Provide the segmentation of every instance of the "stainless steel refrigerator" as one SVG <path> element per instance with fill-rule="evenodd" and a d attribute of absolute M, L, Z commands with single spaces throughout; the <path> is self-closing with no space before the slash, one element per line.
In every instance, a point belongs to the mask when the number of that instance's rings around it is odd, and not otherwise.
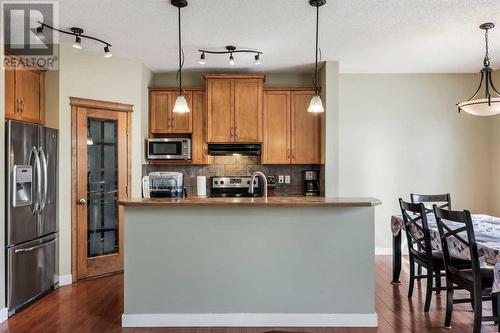
<path fill-rule="evenodd" d="M 58 162 L 57 146 L 58 142 L 58 133 L 55 129 L 14 121 L 6 121 L 6 180 L 7 184 L 6 207 L 6 263 L 7 305 L 10 316 L 32 302 L 58 286 L 58 235 L 57 204 Z"/>

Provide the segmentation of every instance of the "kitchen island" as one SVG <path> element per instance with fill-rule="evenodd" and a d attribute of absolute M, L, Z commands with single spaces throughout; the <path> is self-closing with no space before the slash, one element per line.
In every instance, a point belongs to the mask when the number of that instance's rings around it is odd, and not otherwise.
<path fill-rule="evenodd" d="M 266 200 L 261 198 L 132 199 L 119 201 L 125 208 L 125 301 L 122 322 L 123 327 L 226 326 L 267 326 L 274 327 L 297 326 L 376 326 L 374 252 L 374 208 L 381 201 L 371 198 L 271 197 Z"/>

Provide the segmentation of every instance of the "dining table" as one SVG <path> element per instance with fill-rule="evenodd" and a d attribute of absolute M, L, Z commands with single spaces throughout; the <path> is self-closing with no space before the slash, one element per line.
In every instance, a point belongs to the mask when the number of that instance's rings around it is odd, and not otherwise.
<path fill-rule="evenodd" d="M 494 270 L 494 281 L 492 293 L 500 292 L 500 218 L 483 214 L 471 214 L 476 242 L 477 243 L 480 265 L 483 267 L 489 267 Z M 392 247 L 393 245 L 393 275 L 391 283 L 396 285 L 400 284 L 400 278 L 402 259 L 402 232 L 405 228 L 404 221 L 402 215 L 393 215 L 391 218 L 391 229 L 393 236 Z M 433 250 L 440 251 L 442 247 L 435 216 L 433 213 L 427 213 L 427 220 L 431 237 L 431 245 Z M 450 254 L 459 258 L 470 260 L 470 255 L 469 248 L 459 241 L 452 237 L 448 245 Z M 453 226 L 453 222 L 449 222 L 450 225 Z M 456 227 L 461 226 L 456 223 Z"/>

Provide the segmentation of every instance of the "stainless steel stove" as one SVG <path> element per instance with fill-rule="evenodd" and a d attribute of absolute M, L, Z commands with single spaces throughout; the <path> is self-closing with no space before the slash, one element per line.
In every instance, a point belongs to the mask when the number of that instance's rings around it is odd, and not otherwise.
<path fill-rule="evenodd" d="M 250 185 L 251 177 L 249 176 L 236 176 L 232 177 L 211 177 L 210 186 L 210 197 L 253 197 L 261 195 L 261 188 L 258 177 L 254 181 L 254 185 L 255 193 L 253 194 L 248 193 Z"/>

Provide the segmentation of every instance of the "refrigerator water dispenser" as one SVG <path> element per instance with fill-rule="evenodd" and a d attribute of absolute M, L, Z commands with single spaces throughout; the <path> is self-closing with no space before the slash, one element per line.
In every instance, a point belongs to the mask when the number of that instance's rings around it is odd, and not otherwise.
<path fill-rule="evenodd" d="M 13 182 L 14 186 L 13 201 L 12 200 L 13 207 L 17 207 L 28 206 L 32 204 L 32 166 L 20 165 L 14 165 L 13 170 Z"/>

